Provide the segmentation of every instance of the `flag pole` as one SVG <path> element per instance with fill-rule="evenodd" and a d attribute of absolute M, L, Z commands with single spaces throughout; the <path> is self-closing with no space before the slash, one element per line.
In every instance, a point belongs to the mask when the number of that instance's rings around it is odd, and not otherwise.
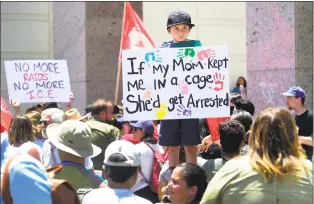
<path fill-rule="evenodd" d="M 115 98 L 114 102 L 116 106 L 117 104 L 118 106 L 119 90 L 120 86 L 121 70 L 121 65 L 122 65 L 120 56 L 121 56 L 123 36 L 123 32 L 125 21 L 126 6 L 126 2 L 124 2 L 123 21 L 122 19 L 122 23 L 121 36 L 120 45 L 119 54 L 118 63 L 118 67 L 116 83 Z"/>

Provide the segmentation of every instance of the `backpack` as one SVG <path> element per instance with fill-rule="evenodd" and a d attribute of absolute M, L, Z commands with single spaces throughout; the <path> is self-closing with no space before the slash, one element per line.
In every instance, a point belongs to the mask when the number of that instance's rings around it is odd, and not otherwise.
<path fill-rule="evenodd" d="M 149 144 L 145 143 L 153 152 L 154 155 L 153 160 L 152 171 L 150 179 L 150 181 L 149 181 L 145 178 L 143 173 L 140 170 L 140 173 L 145 180 L 149 185 L 151 190 L 156 193 L 158 193 L 159 183 L 159 178 L 160 172 L 162 168 L 162 167 L 166 160 L 164 156 L 159 152 L 156 152 Z"/>
<path fill-rule="evenodd" d="M 55 179 L 51 179 L 52 183 L 51 196 L 52 204 L 79 204 L 79 200 L 78 198 L 75 190 L 70 183 L 65 180 Z M 3 200 L 5 204 L 13 204 L 13 200 L 11 196 L 10 190 L 10 186 L 9 181 L 10 183 L 9 174 L 9 169 L 10 165 L 14 159 L 15 159 L 20 155 L 16 154 L 9 159 L 5 167 L 4 173 L 2 179 L 2 185 L 1 187 Z M 52 171 L 47 173 L 49 174 L 48 175 L 54 172 Z M 57 171 L 58 167 L 58 166 L 54 167 Z"/>

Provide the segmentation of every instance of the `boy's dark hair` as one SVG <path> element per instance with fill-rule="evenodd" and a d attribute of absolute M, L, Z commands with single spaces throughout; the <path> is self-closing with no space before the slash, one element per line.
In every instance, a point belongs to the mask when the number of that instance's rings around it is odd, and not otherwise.
<path fill-rule="evenodd" d="M 113 181 L 119 183 L 123 183 L 125 182 L 133 176 L 137 171 L 138 167 L 124 167 L 118 166 L 104 165 L 105 167 L 104 171 L 106 172 L 107 176 L 108 177 Z M 114 162 L 122 162 L 127 161 L 127 158 L 123 155 L 119 153 L 115 153 L 111 155 L 110 154 L 109 161 Z"/>
<path fill-rule="evenodd" d="M 51 102 L 47 103 L 44 103 L 42 106 L 42 111 L 43 111 L 50 108 L 56 108 L 61 109 L 59 104 L 56 102 Z"/>
<path fill-rule="evenodd" d="M 248 112 L 253 116 L 255 112 L 255 107 L 251 100 L 247 98 L 239 98 L 235 100 L 234 104 L 236 108 L 237 111 L 246 111 Z"/>
<path fill-rule="evenodd" d="M 246 111 L 240 111 L 231 116 L 231 119 L 234 120 L 235 120 L 239 122 L 244 126 L 245 132 L 248 132 L 250 129 L 253 122 L 253 118 L 251 114 Z"/>
<path fill-rule="evenodd" d="M 240 146 L 241 143 L 244 139 L 245 131 L 243 125 L 239 122 L 235 120 L 227 120 L 219 124 L 219 131 L 220 139 L 222 150 L 224 153 L 231 154 L 239 154 Z"/>
<path fill-rule="evenodd" d="M 240 76 L 237 81 L 236 87 L 237 85 L 239 88 L 240 84 L 237 82 L 241 79 L 243 79 L 244 83 L 243 85 L 245 89 L 247 87 L 247 83 L 246 79 L 242 76 Z"/>

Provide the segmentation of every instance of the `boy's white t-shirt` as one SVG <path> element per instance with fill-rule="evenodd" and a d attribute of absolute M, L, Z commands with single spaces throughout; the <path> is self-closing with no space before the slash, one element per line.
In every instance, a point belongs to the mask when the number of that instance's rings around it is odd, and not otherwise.
<path fill-rule="evenodd" d="M 137 179 L 136 183 L 131 190 L 133 192 L 135 192 L 139 190 L 144 188 L 149 185 L 146 181 L 150 181 L 150 177 L 151 177 L 154 154 L 152 150 L 143 142 L 140 143 L 135 145 L 138 150 L 140 151 L 141 157 L 141 170 L 142 174 L 138 173 Z M 149 144 L 154 150 L 154 151 L 159 152 L 162 154 L 164 153 L 163 148 L 157 144 Z M 145 179 L 143 178 L 142 173 L 144 175 Z"/>

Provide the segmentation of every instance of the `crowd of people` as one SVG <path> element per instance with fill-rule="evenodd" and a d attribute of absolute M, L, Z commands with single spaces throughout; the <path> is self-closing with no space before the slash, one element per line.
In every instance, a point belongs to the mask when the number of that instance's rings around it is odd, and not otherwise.
<path fill-rule="evenodd" d="M 251 100 L 236 94 L 231 96 L 231 117 L 218 124 L 218 138 L 212 139 L 210 125 L 203 119 L 199 119 L 199 144 L 195 162 L 187 162 L 184 145 L 180 147 L 178 164 L 172 169 L 169 165 L 169 147 L 160 145 L 159 140 L 160 121 L 125 121 L 122 116 L 123 107 L 115 106 L 112 102 L 100 99 L 88 106 L 83 117 L 69 102 L 66 111 L 62 111 L 58 103 L 44 103 L 28 109 L 24 115 L 19 114 L 19 104 L 14 102 L 15 116 L 8 131 L 1 133 L 1 176 L 8 175 L 10 195 L 14 203 L 51 203 L 52 179 L 63 179 L 68 181 L 75 190 L 80 202 L 85 204 L 122 203 L 172 203 L 176 204 L 199 203 L 311 203 L 313 190 L 312 165 L 313 148 L 311 143 L 313 132 L 313 118 L 311 110 L 304 107 L 305 93 L 301 87 L 293 87 L 285 92 L 288 108 L 270 108 L 263 111 L 254 118 L 255 108 Z M 20 155 L 12 162 L 7 162 L 15 155 Z M 2 184 L 1 192 L 6 192 Z M 288 110 L 294 110 L 294 115 Z"/>
<path fill-rule="evenodd" d="M 1 134 L 1 181 L 1 203 L 28 204 L 79 204 L 139 204 L 162 203 L 185 204 L 239 204 L 286 204 L 291 203 L 312 204 L 313 194 L 312 159 L 313 155 L 313 112 L 304 106 L 306 95 L 301 87 L 293 87 L 283 94 L 286 98 L 288 108 L 269 108 L 255 115 L 255 106 L 247 96 L 246 81 L 242 76 L 238 81 L 230 98 L 230 117 L 151 121 L 126 121 L 123 117 L 124 105 L 120 106 L 104 99 L 99 99 L 87 106 L 83 115 L 68 102 L 64 111 L 59 104 L 52 102 L 36 105 L 27 109 L 25 114 L 21 114 L 18 101 L 11 101 L 15 111 L 10 128 Z M 173 12 L 168 16 L 167 29 L 174 41 L 164 43 L 162 47 L 178 47 L 201 46 L 200 41 L 185 40 L 194 25 L 186 12 Z"/>

